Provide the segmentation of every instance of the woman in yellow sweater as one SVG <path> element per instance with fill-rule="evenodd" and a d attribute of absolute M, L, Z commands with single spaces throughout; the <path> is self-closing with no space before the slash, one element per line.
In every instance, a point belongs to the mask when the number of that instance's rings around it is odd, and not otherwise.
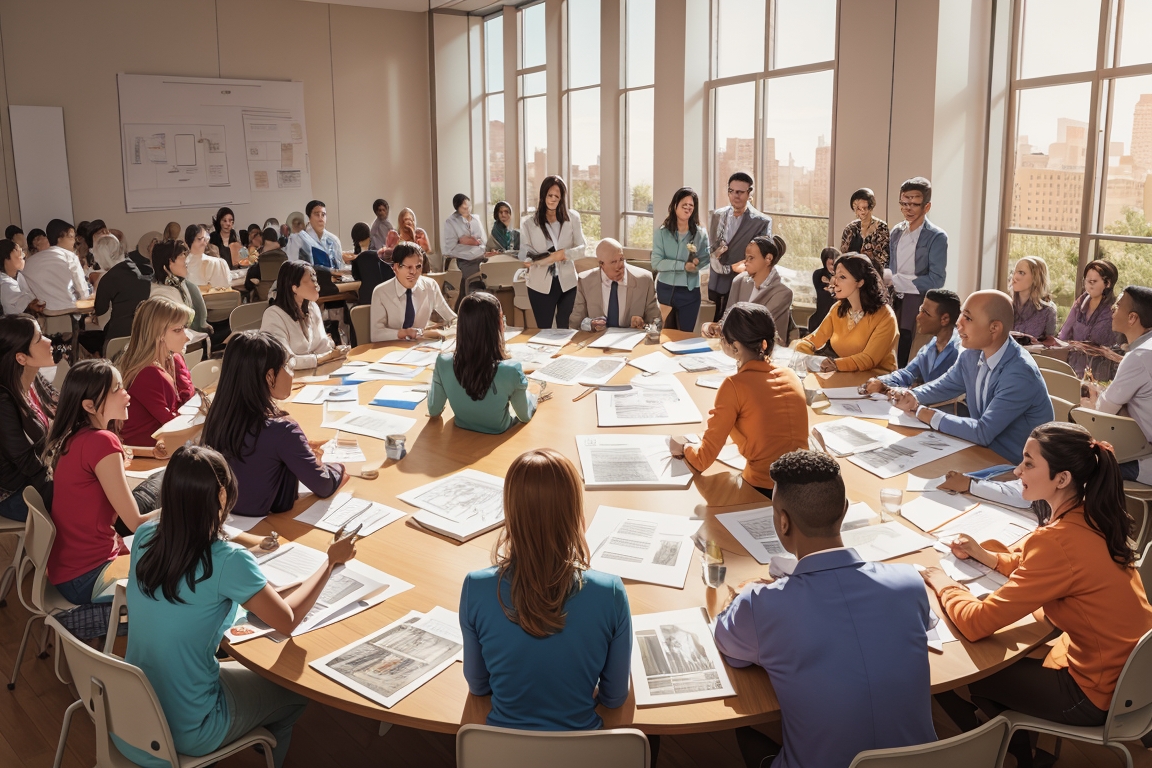
<path fill-rule="evenodd" d="M 682 458 L 693 468 L 701 472 L 713 464 L 730 434 L 747 462 L 743 475 L 744 480 L 764 496 L 771 498 L 773 483 L 769 470 L 771 463 L 786 453 L 808 446 L 808 414 L 804 392 L 799 379 L 791 369 L 774 365 L 770 359 L 776 333 L 773 317 L 766 307 L 749 302 L 740 302 L 730 307 L 722 320 L 720 334 L 722 351 L 737 361 L 737 372 L 721 382 L 700 446 L 686 445 L 684 438 L 673 438 L 670 446 L 673 457 Z"/>
<path fill-rule="evenodd" d="M 846 253 L 836 260 L 831 283 L 837 303 L 828 313 L 817 329 L 796 343 L 795 350 L 808 354 L 815 354 L 827 345 L 832 356 L 820 361 L 820 371 L 880 371 L 888 374 L 897 368 L 895 344 L 899 334 L 896 318 L 889 304 L 888 295 L 870 259 L 855 253 Z"/>

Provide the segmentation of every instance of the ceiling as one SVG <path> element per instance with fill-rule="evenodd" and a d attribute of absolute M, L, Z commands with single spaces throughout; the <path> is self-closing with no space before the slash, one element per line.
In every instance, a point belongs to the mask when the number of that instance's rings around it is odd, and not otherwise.
<path fill-rule="evenodd" d="M 479 15 L 486 15 L 506 5 L 517 5 L 525 0 L 310 0 L 314 2 L 319 2 L 415 12 L 425 12 L 433 10 L 449 10 Z"/>

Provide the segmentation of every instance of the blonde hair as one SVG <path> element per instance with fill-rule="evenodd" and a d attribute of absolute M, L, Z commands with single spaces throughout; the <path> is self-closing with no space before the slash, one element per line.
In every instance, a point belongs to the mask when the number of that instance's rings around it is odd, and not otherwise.
<path fill-rule="evenodd" d="M 175 378 L 173 354 L 164 347 L 163 339 L 168 330 L 178 324 L 186 325 L 192 321 L 194 315 L 190 308 L 163 297 L 154 297 L 142 302 L 138 307 L 133 319 L 130 339 L 128 344 L 117 358 L 116 364 L 121 373 L 125 388 L 129 388 L 138 374 L 147 367 L 154 364 L 162 368 L 171 378 Z"/>
<path fill-rule="evenodd" d="M 418 225 L 415 213 L 412 209 L 406 207 L 401 210 L 397 217 L 396 231 L 398 232 L 401 241 L 410 241 L 414 242 L 416 239 L 416 232 Z M 402 230 L 404 217 L 410 215 L 412 225 L 410 230 Z"/>
<path fill-rule="evenodd" d="M 1027 264 L 1032 277 L 1032 285 L 1027 299 L 1037 311 L 1047 304 L 1051 303 L 1051 298 L 1049 292 L 1048 269 L 1046 263 L 1042 257 L 1026 256 L 1018 260 L 1017 266 L 1021 263 Z M 1014 296 L 1014 304 L 1019 300 L 1018 296 Z"/>
<path fill-rule="evenodd" d="M 505 521 L 493 555 L 499 572 L 497 595 L 506 616 L 533 637 L 545 637 L 561 631 L 565 625 L 564 603 L 571 594 L 583 586 L 582 572 L 589 568 L 590 555 L 584 533 L 583 484 L 572 462 L 554 449 L 544 448 L 525 452 L 513 461 L 506 474 L 503 498 Z M 498 585 L 506 579 L 510 582 L 511 606 L 504 605 Z"/>

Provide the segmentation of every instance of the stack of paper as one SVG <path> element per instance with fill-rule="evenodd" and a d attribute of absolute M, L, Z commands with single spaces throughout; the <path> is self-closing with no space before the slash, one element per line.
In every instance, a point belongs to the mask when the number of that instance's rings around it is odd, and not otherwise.
<path fill-rule="evenodd" d="M 463 646 L 458 614 L 437 607 L 426 614 L 413 611 L 379 631 L 312 662 L 310 666 L 322 674 L 375 702 L 389 708 L 427 682 L 460 658 Z"/>
<path fill-rule="evenodd" d="M 439 352 L 435 349 L 408 348 L 410 349 L 398 349 L 387 353 L 375 364 L 393 364 L 419 367 L 423 367 L 434 364 Z"/>
<path fill-rule="evenodd" d="M 520 362 L 523 370 L 529 372 L 539 367 L 549 365 L 557 351 L 557 347 L 551 346 L 538 346 L 525 343 L 505 345 L 510 360 Z"/>
<path fill-rule="evenodd" d="M 667 375 L 658 375 L 650 377 L 635 376 L 632 380 L 630 389 L 626 391 L 597 391 L 596 396 L 599 427 L 608 427 L 694 423 L 702 421 L 701 414 L 684 387 L 676 377 Z"/>
<path fill-rule="evenodd" d="M 844 400 L 838 399 L 832 399 L 828 408 L 824 411 L 825 415 L 871 418 L 888 420 L 893 409 L 891 405 L 885 400 L 863 399 Z"/>
<path fill-rule="evenodd" d="M 678 373 L 683 371 L 677 360 L 659 351 L 628 360 L 628 364 L 647 373 L 666 373 L 671 374 Z"/>
<path fill-rule="evenodd" d="M 386 385 L 381 388 L 370 402 L 373 406 L 389 407 L 410 410 L 414 410 L 418 404 L 426 399 L 427 395 L 426 389 L 401 386 Z"/>
<path fill-rule="evenodd" d="M 331 372 L 331 377 L 337 377 L 351 375 L 358 372 L 359 369 L 363 369 L 368 367 L 369 361 L 353 360 L 346 360 L 339 368 Z"/>
<path fill-rule="evenodd" d="M 902 504 L 901 515 L 925 532 L 931 531 L 958 517 L 970 508 L 976 506 L 976 502 L 960 495 L 951 495 L 944 492 L 927 492 Z"/>
<path fill-rule="evenodd" d="M 730 375 L 736 372 L 736 361 L 719 351 L 710 351 L 705 353 L 687 354 L 675 358 L 681 369 L 693 373 L 700 373 L 705 371 L 714 370 Z"/>
<path fill-rule="evenodd" d="M 358 537 L 366 537 L 378 531 L 387 525 L 404 517 L 404 512 L 369 500 L 355 499 L 351 493 L 344 492 L 316 502 L 294 519 L 320 529 L 334 533 L 342 529 L 348 532 L 361 525 Z"/>
<path fill-rule="evenodd" d="M 868 450 L 859 450 L 849 458 L 851 462 L 884 479 L 890 478 L 945 457 L 971 446 L 969 442 L 933 431 L 928 431 L 900 439 L 881 447 Z M 890 436 L 895 433 L 885 430 Z"/>
<path fill-rule="evenodd" d="M 383 363 L 376 363 L 364 368 L 359 368 L 353 373 L 344 377 L 342 382 L 346 385 L 358 384 L 370 381 L 381 381 L 385 380 L 402 381 L 411 381 L 427 369 L 420 367 L 413 367 Z"/>
<path fill-rule="evenodd" d="M 579 384 L 589 386 L 607 383 L 626 363 L 626 358 L 614 357 L 593 358 L 564 355 L 551 360 L 548 364 L 535 370 L 531 375 L 533 379 L 557 384 L 572 385 Z"/>
<path fill-rule="evenodd" d="M 817 424 L 813 428 L 820 434 L 826 448 L 835 455 L 848 456 L 860 451 L 867 451 L 899 441 L 902 436 L 881 426 L 850 417 Z"/>
<path fill-rule="evenodd" d="M 588 345 L 592 348 L 625 350 L 630 351 L 645 339 L 647 332 L 643 329 L 621 328 L 611 328 L 606 330 L 595 340 Z"/>
<path fill-rule="evenodd" d="M 669 352 L 678 355 L 682 354 L 703 353 L 711 351 L 709 340 L 701 337 L 696 337 L 678 341 L 668 341 L 663 343 L 663 348 Z"/>
<path fill-rule="evenodd" d="M 620 577 L 683 589 L 694 549 L 690 539 L 703 522 L 674 515 L 604 506 L 600 506 L 585 534 L 592 550 L 591 567 Z"/>
<path fill-rule="evenodd" d="M 342 385 L 338 386 L 305 385 L 292 400 L 293 403 L 320 404 L 326 401 L 348 401 L 355 402 L 358 396 L 355 387 Z"/>
<path fill-rule="evenodd" d="M 935 540 L 918 533 L 898 522 L 894 521 L 886 523 L 842 531 L 842 536 L 845 546 L 855 549 L 862 559 L 869 561 L 881 561 L 897 557 L 929 547 L 933 546 Z"/>
<path fill-rule="evenodd" d="M 460 472 L 398 495 L 396 498 L 422 510 L 413 515 L 413 520 L 425 528 L 462 542 L 478 536 L 503 524 L 503 479 L 472 469 L 465 469 Z"/>
<path fill-rule="evenodd" d="M 340 418 L 330 422 L 324 422 L 321 426 L 330 426 L 336 429 L 382 440 L 386 439 L 389 435 L 406 433 L 416 423 L 415 419 L 404 417 L 389 413 L 368 410 L 364 408 L 359 408 L 344 415 Z"/>
<path fill-rule="evenodd" d="M 574 329 L 543 329 L 529 339 L 529 343 L 538 344 L 544 344 L 556 346 L 563 346 L 570 342 L 578 331 Z"/>
<path fill-rule="evenodd" d="M 692 473 L 682 459 L 672 459 L 669 447 L 669 437 L 660 435 L 601 434 L 597 435 L 578 435 L 576 439 L 586 489 L 615 488 L 652 488 L 685 489 L 692 482 Z"/>
<path fill-rule="evenodd" d="M 985 503 L 978 506 L 953 520 L 933 533 L 942 541 L 947 541 L 962 533 L 981 543 L 992 540 L 998 542 L 1006 547 L 1012 546 L 1038 527 L 1038 522 L 1031 512 L 1012 510 Z"/>
<path fill-rule="evenodd" d="M 689 608 L 681 610 L 633 616 L 632 678 L 638 706 L 702 700 L 736 695 L 714 640 L 703 608 Z"/>
<path fill-rule="evenodd" d="M 727 376 L 724 374 L 715 374 L 713 375 L 701 376 L 696 379 L 696 385 L 704 388 L 719 389 L 721 384 Z"/>

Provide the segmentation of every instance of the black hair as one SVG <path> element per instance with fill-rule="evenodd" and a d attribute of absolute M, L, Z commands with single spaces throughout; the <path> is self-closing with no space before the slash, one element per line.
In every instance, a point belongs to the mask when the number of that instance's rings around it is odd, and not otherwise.
<path fill-rule="evenodd" d="M 169 266 L 174 261 L 189 251 L 188 247 L 184 241 L 176 240 L 168 240 L 157 244 L 153 247 L 151 258 L 154 270 L 153 280 L 158 283 L 164 283 L 170 276 Z"/>
<path fill-rule="evenodd" d="M 273 226 L 263 229 L 262 236 L 265 242 L 278 242 L 279 238 L 279 233 Z"/>
<path fill-rule="evenodd" d="M 312 200 L 306 205 L 305 210 L 305 216 L 310 219 L 311 214 L 313 210 L 317 207 L 326 207 L 325 203 L 319 200 Z"/>
<path fill-rule="evenodd" d="M 940 314 L 947 314 L 950 319 L 950 325 L 955 326 L 960 316 L 961 308 L 961 302 L 957 294 L 953 291 L 946 289 L 930 289 L 925 293 L 924 298 L 934 302 L 938 305 Z"/>
<path fill-rule="evenodd" d="M 61 237 L 66 234 L 68 230 L 76 230 L 73 225 L 61 219 L 52 219 L 48 224 L 46 228 L 46 235 L 50 245 L 55 246 Z"/>
<path fill-rule="evenodd" d="M 181 580 L 193 593 L 198 582 L 207 580 L 213 575 L 212 545 L 222 537 L 223 520 L 235 505 L 238 495 L 236 479 L 224 457 L 213 449 L 187 444 L 177 449 L 169 461 L 161 486 L 160 499 L 163 511 L 153 536 L 141 546 L 136 566 L 137 585 L 145 596 L 155 600 L 157 589 L 169 603 L 184 603 L 179 594 Z M 221 508 L 219 494 L 221 488 L 225 489 L 225 505 Z"/>
<path fill-rule="evenodd" d="M 830 537 L 839 534 L 841 521 L 845 514 L 847 505 L 844 481 L 838 461 L 824 453 L 805 450 L 796 450 L 783 455 L 770 465 L 770 475 L 774 483 L 773 497 L 777 503 L 787 507 L 787 512 L 802 534 L 817 537 Z"/>
<path fill-rule="evenodd" d="M 1107 307 L 1115 302 L 1114 290 L 1119 278 L 1119 271 L 1113 262 L 1105 259 L 1098 259 L 1089 262 L 1084 269 L 1084 276 L 1090 270 L 1095 271 L 1100 278 L 1107 284 L 1101 298 L 1101 302 Z"/>
<path fill-rule="evenodd" d="M 925 205 L 931 202 L 931 183 L 926 177 L 917 176 L 904 181 L 901 185 L 899 190 L 901 194 L 914 191 L 921 192 L 923 199 L 922 201 Z"/>
<path fill-rule="evenodd" d="M 762 360 L 770 357 L 774 347 L 776 332 L 774 319 L 766 307 L 750 302 L 739 302 L 728 308 L 721 321 L 721 335 L 730 344 L 736 342 L 756 353 Z"/>
<path fill-rule="evenodd" d="M 18 244 L 9 238 L 7 238 L 0 241 L 0 272 L 4 272 L 4 265 L 14 252 Z"/>
<path fill-rule="evenodd" d="M 462 193 L 457 193 L 452 200 L 453 206 L 453 210 L 458 212 L 461 205 L 466 201 L 470 201 L 470 198 L 466 195 Z"/>
<path fill-rule="evenodd" d="M 852 193 L 850 200 L 850 206 L 853 206 L 857 200 L 863 200 L 867 202 L 870 209 L 874 209 L 876 205 L 876 198 L 874 192 L 868 188 L 861 188 Z"/>
<path fill-rule="evenodd" d="M 417 255 L 422 257 L 422 264 L 426 257 L 422 248 L 416 243 L 409 241 L 401 241 L 393 248 L 392 255 L 392 262 L 397 265 L 403 264 L 404 259 L 413 255 Z"/>
<path fill-rule="evenodd" d="M 1146 329 L 1152 328 L 1152 288 L 1134 285 L 1129 285 L 1123 290 L 1128 296 L 1132 305 L 1132 312 L 1136 313 L 1142 326 Z"/>
<path fill-rule="evenodd" d="M 781 235 L 771 235 L 773 236 L 760 235 L 752 239 L 750 243 L 756 245 L 762 256 L 769 260 L 770 267 L 775 267 L 783 257 L 787 250 L 787 243 Z"/>
<path fill-rule="evenodd" d="M 378 198 L 373 202 L 372 209 L 374 213 L 377 213 L 379 208 L 382 206 L 386 208 L 390 213 L 390 205 L 386 199 Z"/>
<path fill-rule="evenodd" d="M 734 181 L 739 181 L 747 183 L 751 189 L 754 185 L 753 177 L 748 173 L 741 171 L 737 171 L 730 175 L 728 182 L 729 184 Z"/>
<path fill-rule="evenodd" d="M 249 437 L 258 438 L 268 419 L 283 418 L 286 414 L 277 406 L 265 376 L 271 371 L 277 376 L 288 362 L 290 355 L 285 345 L 276 337 L 265 331 L 246 331 L 234 335 L 225 349 L 217 392 L 204 424 L 200 443 L 219 452 L 229 460 L 243 460 L 244 443 Z"/>
<path fill-rule="evenodd" d="M 69 370 L 62 385 L 57 411 L 49 432 L 43 454 L 43 464 L 48 468 L 50 477 L 60 459 L 67 451 L 71 438 L 83 429 L 92 427 L 90 415 L 83 406 L 84 400 L 92 400 L 95 411 L 99 411 L 112 391 L 119 373 L 108 359 L 95 358 L 81 361 Z M 115 431 L 114 422 L 109 422 L 107 429 Z"/>
<path fill-rule="evenodd" d="M 490 293 L 478 291 L 466 295 L 459 306 L 456 348 L 453 361 L 453 371 L 462 388 L 475 401 L 482 400 L 492 387 L 499 363 L 507 357 L 500 327 L 502 308 L 498 299 Z"/>
<path fill-rule="evenodd" d="M 558 186 L 560 190 L 560 197 L 555 214 L 557 222 L 565 222 L 569 221 L 567 206 L 567 185 L 559 175 L 550 175 L 545 177 L 541 183 L 536 211 L 533 218 L 542 231 L 547 232 L 547 213 L 546 196 L 553 186 Z"/>
<path fill-rule="evenodd" d="M 5 230 L 4 234 L 4 238 L 10 240 L 17 234 L 24 234 L 23 230 L 18 226 L 13 224 L 8 226 Z"/>
<path fill-rule="evenodd" d="M 212 226 L 216 232 L 221 232 L 221 222 L 226 215 L 233 215 L 233 226 L 231 230 L 234 233 L 236 229 L 235 222 L 236 217 L 232 209 L 225 207 L 221 207 L 212 219 Z"/>
<path fill-rule="evenodd" d="M 670 232 L 675 233 L 678 228 L 678 221 L 676 209 L 683 199 L 690 196 L 694 205 L 693 212 L 688 221 L 689 236 L 695 239 L 699 223 L 699 215 L 700 207 L 698 193 L 692 187 L 681 187 L 674 194 L 668 208 L 668 215 L 662 226 Z"/>
<path fill-rule="evenodd" d="M 370 228 L 366 223 L 358 222 L 352 226 L 351 235 L 355 254 L 359 254 L 362 249 L 360 245 L 362 241 L 370 238 Z"/>
<path fill-rule="evenodd" d="M 836 260 L 834 268 L 843 265 L 855 281 L 864 281 L 859 290 L 861 308 L 867 315 L 876 312 L 889 303 L 889 296 L 871 259 L 860 254 L 851 252 L 843 254 Z M 837 310 L 839 317 L 845 317 L 850 310 L 850 303 L 848 299 L 838 301 Z"/>
<path fill-rule="evenodd" d="M 833 262 L 833 270 L 834 268 L 835 260 L 839 258 L 842 255 L 840 249 L 833 247 L 826 247 L 821 252 L 821 267 L 827 269 L 827 262 L 831 259 Z"/>
<path fill-rule="evenodd" d="M 38 327 L 34 318 L 27 314 L 0 315 L 0 394 L 5 394 L 13 401 L 21 417 L 21 428 L 38 453 L 43 452 L 48 427 L 37 419 L 23 391 L 22 380 L 25 368 L 16 359 L 17 354 L 29 355 L 36 338 Z M 43 376 L 39 375 L 32 384 L 45 416 L 51 420 L 54 416 L 57 394 Z M 14 424 L 7 428 L 15 428 Z"/>
<path fill-rule="evenodd" d="M 509 204 L 505 201 L 499 201 L 494 205 L 493 212 L 493 221 L 499 223 L 500 223 L 500 212 L 501 208 L 506 208 L 509 212 L 510 218 L 512 215 L 512 210 Z"/>
<path fill-rule="evenodd" d="M 275 298 L 268 302 L 273 306 L 278 307 L 293 320 L 300 324 L 303 329 L 305 325 L 310 311 L 310 302 L 306 299 L 298 306 L 292 289 L 299 286 L 306 275 L 310 273 L 315 281 L 316 273 L 313 267 L 309 263 L 301 261 L 286 261 L 281 264 L 277 274 Z"/>
<path fill-rule="evenodd" d="M 101 218 L 88 223 L 84 230 L 83 238 L 90 249 L 94 247 L 94 237 L 95 233 L 103 229 L 108 229 L 106 224 Z"/>
<path fill-rule="evenodd" d="M 190 250 L 192 244 L 201 231 L 207 231 L 207 226 L 202 224 L 191 224 L 186 227 L 184 234 L 184 242 Z M 218 232 L 219 228 L 217 227 L 216 231 Z"/>
<path fill-rule="evenodd" d="M 38 237 L 48 237 L 43 229 L 35 228 L 26 233 L 26 241 L 31 245 Z"/>
<path fill-rule="evenodd" d="M 1118 564 L 1126 567 L 1134 565 L 1136 555 L 1128 541 L 1134 526 L 1133 520 L 1127 511 L 1121 472 L 1115 455 L 1111 448 L 1095 440 L 1083 426 L 1067 422 L 1049 422 L 1034 429 L 1029 436 L 1038 443 L 1041 455 L 1048 464 L 1050 477 L 1054 479 L 1058 473 L 1066 471 L 1071 474 L 1071 489 L 1076 495 L 1078 505 L 1083 504 L 1085 518 L 1091 528 L 1104 538 L 1111 559 Z"/>

